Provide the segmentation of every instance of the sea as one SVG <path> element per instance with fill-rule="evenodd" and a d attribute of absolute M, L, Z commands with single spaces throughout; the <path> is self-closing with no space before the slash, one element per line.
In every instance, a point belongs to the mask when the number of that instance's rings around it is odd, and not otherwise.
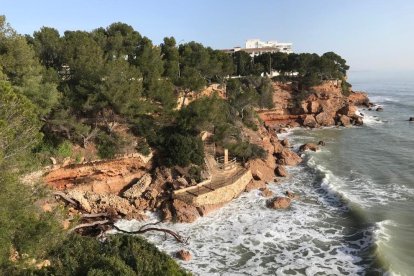
<path fill-rule="evenodd" d="M 336 127 L 313 130 L 294 129 L 278 138 L 289 138 L 295 149 L 304 143 L 323 141 L 327 144 L 317 152 L 307 152 L 303 155 L 304 161 L 300 166 L 288 168 L 289 177 L 268 186 L 277 195 L 283 195 L 288 189 L 301 196 L 286 210 L 271 210 L 266 207 L 266 199 L 261 196 L 259 190 L 245 193 L 224 207 L 190 224 L 180 224 L 164 223 L 158 226 L 171 229 L 190 239 L 187 245 L 177 243 L 174 239 L 154 233 L 147 233 L 144 237 L 171 256 L 180 249 L 190 250 L 192 258 L 189 262 L 179 261 L 181 266 L 196 275 L 414 275 L 414 122 L 408 122 L 409 117 L 414 117 L 414 76 L 386 75 L 381 77 L 371 72 L 354 72 L 349 76 L 354 90 L 367 92 L 371 101 L 379 107 L 384 108 L 382 112 L 360 108 L 359 112 L 364 116 L 364 125 L 359 127 L 341 128 Z M 132 230 L 142 225 L 134 221 L 119 222 L 120 227 Z M 157 221 L 156 215 L 151 215 L 150 221 Z"/>

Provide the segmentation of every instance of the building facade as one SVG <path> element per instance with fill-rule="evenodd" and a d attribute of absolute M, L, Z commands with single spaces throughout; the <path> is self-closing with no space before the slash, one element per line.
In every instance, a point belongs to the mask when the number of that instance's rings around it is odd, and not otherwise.
<path fill-rule="evenodd" d="M 239 51 L 243 51 L 249 54 L 253 57 L 265 53 L 274 53 L 278 52 L 287 53 L 289 54 L 294 52 L 293 51 L 292 43 L 282 43 L 275 41 L 268 41 L 266 42 L 259 39 L 248 39 L 245 44 L 245 48 L 237 47 L 232 48 L 234 49 L 230 49 L 224 50 L 225 52 L 232 53 Z"/>

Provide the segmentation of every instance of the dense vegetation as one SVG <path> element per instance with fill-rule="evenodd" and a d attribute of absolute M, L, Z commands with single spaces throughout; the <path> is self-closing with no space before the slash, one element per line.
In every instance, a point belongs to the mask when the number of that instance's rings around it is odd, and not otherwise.
<path fill-rule="evenodd" d="M 103 243 L 90 239 L 66 235 L 58 222 L 65 211 L 41 212 L 38 203 L 47 192 L 41 185 L 25 186 L 20 181 L 21 175 L 47 161 L 50 156 L 62 159 L 68 157 L 80 159 L 80 155 L 74 151 L 74 145 L 86 150 L 93 147 L 101 158 L 111 158 L 132 145 L 133 149 L 145 154 L 155 149 L 157 162 L 169 166 L 190 166 L 194 175 L 199 175 L 204 156 L 204 150 L 199 134 L 206 130 L 214 133 L 213 140 L 217 145 L 228 148 L 231 154 L 245 160 L 266 156 L 263 149 L 248 142 L 242 135 L 242 127 L 257 128 L 256 109 L 273 108 L 271 79 L 260 77 L 261 72 L 279 70 L 282 78 L 297 81 L 305 86 L 314 85 L 325 79 L 334 78 L 345 79 L 348 67 L 343 59 L 334 53 L 327 53 L 321 56 L 314 54 L 266 54 L 253 58 L 243 52 L 237 52 L 232 56 L 194 42 L 177 45 L 173 37 L 166 37 L 161 45 L 156 45 L 126 24 L 118 23 L 91 31 L 66 31 L 62 36 L 56 29 L 44 27 L 30 35 L 23 36 L 16 33 L 6 21 L 4 15 L 0 17 L 0 273 L 9 274 L 32 273 L 62 275 L 133 275 L 137 274 L 148 275 L 162 274 L 179 275 L 183 273 L 172 260 L 140 239 L 131 237 L 115 237 Z M 198 92 L 212 82 L 226 85 L 226 100 L 219 96 L 201 97 L 180 109 L 176 108 L 179 95 Z M 44 271 L 34 271 L 30 259 L 50 259 L 53 265 Z M 127 133 L 116 131 L 118 125 L 127 126 Z M 233 75 L 241 75 L 243 78 L 227 78 Z"/>

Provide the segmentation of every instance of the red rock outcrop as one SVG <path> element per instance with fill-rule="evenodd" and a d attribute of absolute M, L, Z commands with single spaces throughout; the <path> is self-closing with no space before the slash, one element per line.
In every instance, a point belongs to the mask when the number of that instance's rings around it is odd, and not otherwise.
<path fill-rule="evenodd" d="M 291 199 L 287 197 L 276 197 L 268 201 L 267 205 L 269 208 L 276 209 L 285 209 L 289 207 L 291 203 Z"/>
<path fill-rule="evenodd" d="M 317 151 L 320 149 L 319 146 L 313 143 L 308 143 L 304 144 L 299 147 L 299 151 L 302 152 L 309 150 L 312 151 L 316 152 Z"/>
<path fill-rule="evenodd" d="M 300 124 L 306 127 L 314 128 L 321 126 L 333 126 L 337 124 L 346 126 L 349 125 L 345 117 L 340 121 L 341 117 L 338 115 L 345 115 L 350 118 L 349 124 L 360 124 L 360 119 L 356 118 L 356 106 L 361 105 L 370 106 L 369 100 L 366 93 L 358 92 L 350 92 L 349 97 L 343 94 L 340 81 L 325 81 L 320 85 L 309 88 L 308 93 L 303 100 L 297 99 L 303 96 L 303 92 L 295 91 L 291 85 L 286 84 L 274 83 L 273 87 L 275 92 L 273 98 L 275 108 L 271 110 L 266 110 L 258 111 L 259 115 L 266 125 L 271 126 L 287 126 Z"/>
<path fill-rule="evenodd" d="M 186 250 L 181 250 L 176 253 L 176 257 L 184 261 L 190 261 L 192 258 L 192 256 L 190 252 Z"/>
<path fill-rule="evenodd" d="M 190 223 L 194 221 L 200 216 L 198 211 L 197 208 L 184 202 L 180 200 L 174 199 L 172 204 L 173 214 L 174 221 L 184 223 Z"/>
<path fill-rule="evenodd" d="M 286 148 L 282 150 L 282 152 L 276 154 L 277 159 L 277 163 L 281 165 L 295 166 L 302 162 L 302 158 L 300 157 L 294 152 Z"/>

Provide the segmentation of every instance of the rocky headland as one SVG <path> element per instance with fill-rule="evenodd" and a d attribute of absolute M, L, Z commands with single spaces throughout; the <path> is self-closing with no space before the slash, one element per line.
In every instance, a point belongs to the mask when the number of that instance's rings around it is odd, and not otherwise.
<path fill-rule="evenodd" d="M 288 176 L 285 166 L 297 166 L 302 160 L 300 154 L 307 150 L 317 151 L 325 143 L 321 141 L 313 141 L 300 147 L 299 152 L 295 152 L 287 139 L 279 139 L 278 135 L 290 128 L 302 127 L 309 128 L 330 127 L 334 126 L 343 127 L 363 125 L 363 119 L 357 111 L 357 106 L 372 107 L 366 93 L 350 91 L 343 92 L 339 81 L 326 81 L 320 85 L 313 87 L 306 92 L 298 91 L 292 83 L 272 82 L 274 109 L 256 110 L 260 118 L 257 122 L 257 130 L 245 127 L 242 132 L 246 140 L 263 148 L 266 152 L 265 158 L 250 160 L 244 163 L 237 162 L 221 171 L 217 168 L 222 168 L 213 155 L 206 154 L 206 163 L 202 183 L 197 183 L 186 168 L 176 166 L 171 168 L 156 166 L 151 158 L 136 154 L 121 156 L 117 159 L 75 164 L 55 165 L 44 174 L 44 181 L 56 191 L 55 196 L 71 206 L 70 211 L 73 215 L 85 213 L 94 214 L 110 213 L 117 218 L 145 220 L 147 211 L 159 213 L 162 220 L 184 223 L 189 223 L 219 208 L 243 192 L 260 189 L 264 197 L 272 197 L 272 192 L 266 188 L 267 184 Z M 269 208 L 287 208 L 296 196 L 287 191 L 286 197 L 271 198 L 268 203 Z M 206 152 L 213 146 L 205 142 Z M 209 87 L 206 93 L 210 93 L 214 89 Z M 208 132 L 203 139 L 208 140 Z M 189 100 L 182 99 L 186 104 Z M 222 98 L 226 93 L 221 93 Z"/>

